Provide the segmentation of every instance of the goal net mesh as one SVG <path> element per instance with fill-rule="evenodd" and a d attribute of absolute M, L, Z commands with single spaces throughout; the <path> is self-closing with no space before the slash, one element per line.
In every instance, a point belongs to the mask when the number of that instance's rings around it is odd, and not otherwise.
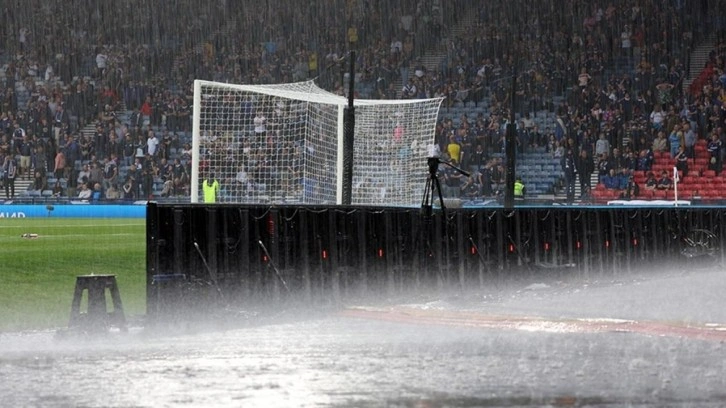
<path fill-rule="evenodd" d="M 202 181 L 212 177 L 221 183 L 217 203 L 266 203 L 341 204 L 342 193 L 343 120 L 347 99 L 319 88 L 313 81 L 270 85 L 236 85 L 197 80 L 194 91 L 192 176 L 192 202 L 203 202 Z M 428 170 L 426 162 L 429 146 L 433 144 L 436 123 L 441 99 L 418 100 L 354 100 L 355 116 L 353 162 L 352 205 L 414 206 L 420 204 Z"/>

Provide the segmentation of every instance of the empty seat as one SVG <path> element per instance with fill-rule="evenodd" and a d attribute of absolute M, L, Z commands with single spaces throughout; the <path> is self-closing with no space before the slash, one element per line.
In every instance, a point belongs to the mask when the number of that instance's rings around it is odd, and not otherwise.
<path fill-rule="evenodd" d="M 719 191 L 715 189 L 708 189 L 703 192 L 703 195 L 711 199 L 720 198 L 721 195 Z"/>

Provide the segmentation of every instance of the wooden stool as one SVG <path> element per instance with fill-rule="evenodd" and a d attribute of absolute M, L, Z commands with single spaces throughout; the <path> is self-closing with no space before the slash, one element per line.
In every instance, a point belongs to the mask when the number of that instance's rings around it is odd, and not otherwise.
<path fill-rule="evenodd" d="M 69 324 L 69 329 L 80 329 L 86 331 L 103 331 L 115 326 L 123 331 L 127 330 L 123 307 L 115 275 L 83 275 L 77 277 Z M 87 291 L 87 311 L 83 314 L 80 309 L 84 290 Z M 113 305 L 113 311 L 109 313 L 107 309 L 106 296 L 106 288 L 110 293 Z"/>

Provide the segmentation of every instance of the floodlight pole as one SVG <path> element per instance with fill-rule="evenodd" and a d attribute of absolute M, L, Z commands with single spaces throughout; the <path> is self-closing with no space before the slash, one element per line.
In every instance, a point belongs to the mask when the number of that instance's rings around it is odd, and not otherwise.
<path fill-rule="evenodd" d="M 355 67 L 355 51 L 351 50 L 349 53 L 349 76 L 348 103 L 344 111 L 343 157 L 342 203 L 344 205 L 351 205 L 352 201 L 353 158 L 354 132 L 355 124 L 354 89 Z"/>

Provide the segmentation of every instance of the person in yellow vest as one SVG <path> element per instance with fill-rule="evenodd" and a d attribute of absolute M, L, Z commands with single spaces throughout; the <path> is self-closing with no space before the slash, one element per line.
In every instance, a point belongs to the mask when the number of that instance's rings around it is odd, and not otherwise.
<path fill-rule="evenodd" d="M 312 77 L 316 77 L 318 72 L 318 54 L 315 52 L 311 52 L 309 56 L 308 61 L 309 76 Z"/>
<path fill-rule="evenodd" d="M 220 187 L 219 182 L 215 179 L 214 174 L 210 174 L 207 178 L 203 183 L 203 193 L 204 203 L 216 203 L 218 194 Z"/>
<path fill-rule="evenodd" d="M 449 142 L 446 147 L 446 150 L 449 155 L 451 161 L 456 163 L 458 165 L 461 159 L 461 145 L 456 139 L 455 135 L 452 133 L 449 138 Z"/>
<path fill-rule="evenodd" d="M 517 199 L 524 199 L 526 188 L 522 181 L 520 177 L 518 177 L 515 182 L 514 185 L 514 198 Z"/>

